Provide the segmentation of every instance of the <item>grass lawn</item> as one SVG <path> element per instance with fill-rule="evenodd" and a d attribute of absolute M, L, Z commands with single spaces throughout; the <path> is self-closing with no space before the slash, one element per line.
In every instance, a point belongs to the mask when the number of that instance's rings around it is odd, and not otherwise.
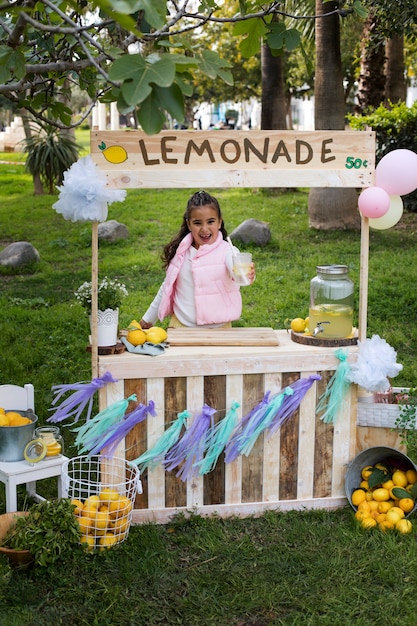
<path fill-rule="evenodd" d="M 400 624 L 414 626 L 417 607 L 417 536 L 359 530 L 349 506 L 336 512 L 268 512 L 259 518 L 221 520 L 179 516 L 166 526 L 147 524 L 132 527 L 127 541 L 108 551 L 78 556 L 51 571 L 36 569 L 10 572 L 0 557 L 0 626 L 90 625 L 155 626 L 178 623 L 187 626 L 341 625 Z M 41 424 L 46 422 L 53 397 L 52 386 L 91 380 L 91 361 L 86 348 L 89 330 L 87 315 L 74 299 L 74 290 L 91 275 L 91 225 L 66 221 L 51 208 L 58 196 L 33 196 L 32 184 L 23 167 L 11 161 L 0 164 L 0 250 L 15 241 L 30 241 L 40 253 L 40 263 L 16 272 L 0 266 L 0 383 L 35 384 L 35 407 Z M 253 286 L 243 290 L 243 315 L 236 325 L 284 327 L 285 319 L 308 315 L 309 285 L 317 264 L 337 263 L 349 265 L 358 304 L 359 282 L 360 233 L 353 231 L 322 232 L 308 229 L 306 190 L 279 192 L 251 189 L 212 190 L 221 203 L 228 232 L 251 216 L 269 223 L 273 237 L 266 247 L 247 246 L 257 266 L 257 279 Z M 111 205 L 108 216 L 127 225 L 130 239 L 112 245 L 101 242 L 99 252 L 100 276 L 117 277 L 125 282 L 130 294 L 121 307 L 121 326 L 142 316 L 164 276 L 160 260 L 161 248 L 178 229 L 191 190 L 130 190 L 125 202 Z M 415 310 L 417 275 L 416 216 L 408 213 L 394 229 L 370 233 L 368 336 L 378 334 L 396 349 L 403 370 L 393 382 L 397 386 L 417 386 L 417 326 Z M 62 426 L 68 456 L 76 455 L 73 432 Z M 4 511 L 4 492 L 0 484 L 0 512 Z M 20 505 L 24 507 L 24 495 L 20 492 Z"/>

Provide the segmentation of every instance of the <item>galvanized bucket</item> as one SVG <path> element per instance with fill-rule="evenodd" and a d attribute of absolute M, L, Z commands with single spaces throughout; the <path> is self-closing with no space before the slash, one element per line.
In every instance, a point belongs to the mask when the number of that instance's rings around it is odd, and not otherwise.
<path fill-rule="evenodd" d="M 0 426 L 0 461 L 13 462 L 24 460 L 24 450 L 26 446 L 33 438 L 36 425 L 38 418 L 32 411 L 27 411 L 11 409 L 9 411 L 13 411 L 31 419 L 31 423 L 26 424 L 19 426 Z"/>
<path fill-rule="evenodd" d="M 358 488 L 362 480 L 361 471 L 365 466 L 372 466 L 378 463 L 385 463 L 390 466 L 394 466 L 404 470 L 413 469 L 417 471 L 417 467 L 410 458 L 396 449 L 389 447 L 374 447 L 361 451 L 348 466 L 345 478 L 345 490 L 346 496 L 352 508 L 356 510 L 356 507 L 352 504 L 351 495 L 354 490 Z M 416 507 L 412 511 L 407 514 L 407 518 L 414 511 Z"/>

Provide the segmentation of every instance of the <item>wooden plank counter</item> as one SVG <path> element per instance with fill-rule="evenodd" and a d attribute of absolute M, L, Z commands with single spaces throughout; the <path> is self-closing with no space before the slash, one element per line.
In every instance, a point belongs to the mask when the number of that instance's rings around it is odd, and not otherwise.
<path fill-rule="evenodd" d="M 324 424 L 316 413 L 316 404 L 338 364 L 335 348 L 306 346 L 293 342 L 287 330 L 277 330 L 277 346 L 171 346 L 161 355 L 154 357 L 128 353 L 99 356 L 99 376 L 109 371 L 118 382 L 106 386 L 100 393 L 100 409 L 134 393 L 142 404 L 154 400 L 157 415 L 136 426 L 116 453 L 131 461 L 154 445 L 169 424 L 185 409 L 199 413 L 204 403 L 216 409 L 215 420 L 221 420 L 234 402 L 240 403 L 239 414 L 241 418 L 257 405 L 267 390 L 274 394 L 297 379 L 319 374 L 321 379 L 313 384 L 293 416 L 272 436 L 260 435 L 249 456 L 240 456 L 234 462 L 226 464 L 222 455 L 214 470 L 208 475 L 184 482 L 172 472 L 165 472 L 162 466 L 142 474 L 143 494 L 137 497 L 132 522 L 152 521 L 166 523 L 175 512 L 195 511 L 200 514 L 217 514 L 221 516 L 258 514 L 268 509 L 336 508 L 345 504 L 344 479 L 347 464 L 356 456 L 356 385 L 351 385 L 342 412 L 335 424 Z M 347 348 L 350 360 L 356 354 L 357 346 Z"/>

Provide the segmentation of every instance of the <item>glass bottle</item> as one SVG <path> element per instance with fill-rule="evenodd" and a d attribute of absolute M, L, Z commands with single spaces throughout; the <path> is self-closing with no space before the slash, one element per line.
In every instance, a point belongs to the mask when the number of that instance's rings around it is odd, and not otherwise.
<path fill-rule="evenodd" d="M 43 426 L 35 429 L 35 437 L 43 440 L 46 445 L 46 458 L 60 455 L 64 453 L 64 443 L 63 438 L 58 427 L 56 426 Z"/>
<path fill-rule="evenodd" d="M 348 276 L 348 267 L 344 265 L 321 265 L 316 267 L 317 275 L 311 280 L 310 288 L 309 329 L 313 336 L 317 336 L 321 338 L 338 339 L 349 337 L 352 333 L 353 325 L 354 285 Z"/>

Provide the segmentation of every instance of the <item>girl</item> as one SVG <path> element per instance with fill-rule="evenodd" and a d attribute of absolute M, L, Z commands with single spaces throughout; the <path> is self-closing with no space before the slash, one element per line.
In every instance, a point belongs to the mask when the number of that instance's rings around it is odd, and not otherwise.
<path fill-rule="evenodd" d="M 232 249 L 226 240 L 227 232 L 224 225 L 218 200 L 204 191 L 199 191 L 189 199 L 179 232 L 164 248 L 162 255 L 166 276 L 153 302 L 140 321 L 141 326 L 146 329 L 152 326 L 158 318 L 162 321 L 165 317 L 171 316 L 169 327 L 187 327 L 204 326 L 212 328 L 222 326 L 231 326 L 231 321 L 240 318 L 242 307 L 240 289 L 233 278 L 232 269 Z M 254 267 L 252 263 L 249 279 L 252 284 L 255 277 Z"/>

